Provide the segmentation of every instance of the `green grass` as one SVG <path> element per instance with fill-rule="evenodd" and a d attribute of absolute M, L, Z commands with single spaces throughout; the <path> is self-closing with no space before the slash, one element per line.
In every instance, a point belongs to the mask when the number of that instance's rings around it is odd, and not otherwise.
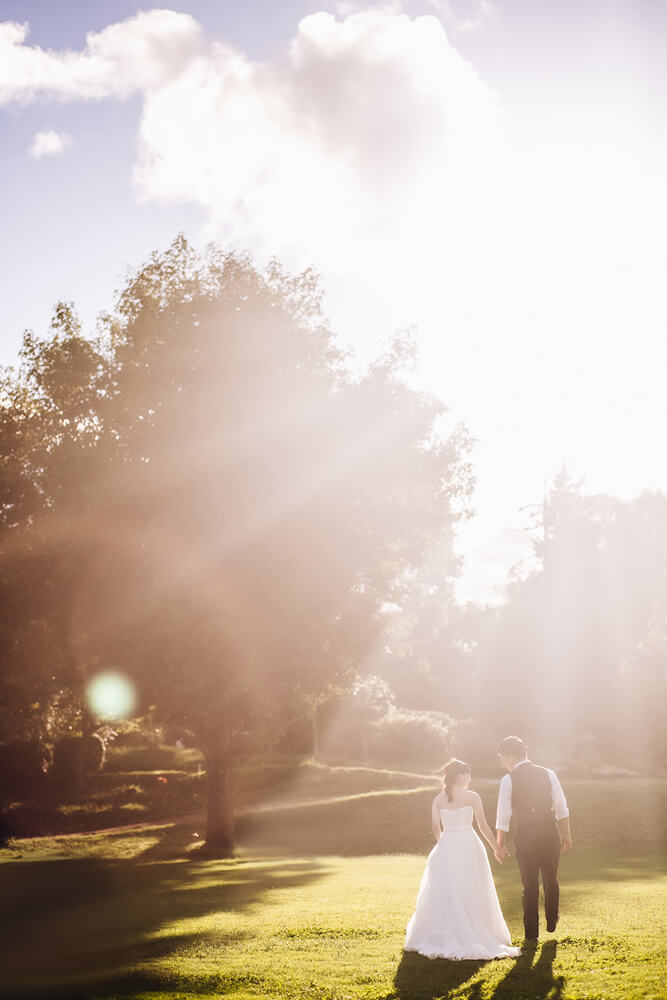
<path fill-rule="evenodd" d="M 332 778 L 331 799 L 294 803 L 292 791 L 286 790 L 287 804 L 274 803 L 270 810 L 252 812 L 240 820 L 239 829 L 242 842 L 257 849 L 281 848 L 299 854 L 319 853 L 323 854 L 366 855 L 381 853 L 427 852 L 431 847 L 430 804 L 438 786 L 423 787 L 428 777 L 412 776 L 416 787 L 362 792 L 358 794 L 341 794 L 338 776 Z M 567 783 L 566 790 L 571 811 L 573 832 L 579 847 L 613 847 L 631 850 L 641 849 L 658 853 L 665 850 L 667 826 L 667 780 L 646 778 L 603 781 L 581 780 Z M 498 783 L 490 780 L 473 782 L 483 798 L 487 819 L 494 826 Z"/>
<path fill-rule="evenodd" d="M 109 752 L 104 772 L 87 776 L 86 790 L 61 800 L 58 786 L 47 783 L 37 799 L 10 803 L 6 810 L 8 826 L 17 837 L 42 836 L 91 831 L 141 820 L 152 822 L 203 810 L 206 797 L 206 777 L 201 754 L 193 750 L 182 750 L 169 746 L 111 748 Z M 246 763 L 237 767 L 233 775 L 234 800 L 238 810 L 249 810 L 259 805 L 288 801 L 294 803 L 382 789 L 406 789 L 433 779 L 423 775 L 361 767 L 329 767 L 311 762 L 287 761 L 273 763 Z"/>
<path fill-rule="evenodd" d="M 197 858 L 199 823 L 154 825 L 114 834 L 18 841 L 0 856 L 0 924 L 3 928 L 0 982 L 7 1000 L 29 997 L 165 1000 L 229 997 L 239 1000 L 437 1000 L 657 1000 L 664 995 L 664 812 L 665 781 L 573 782 L 567 786 L 577 847 L 561 861 L 562 919 L 557 931 L 515 962 L 435 962 L 402 953 L 404 927 L 413 907 L 429 843 L 427 806 L 433 791 L 395 788 L 384 773 L 377 776 L 381 791 L 352 794 L 349 776 L 332 773 L 329 788 L 337 790 L 333 802 L 295 805 L 260 813 L 241 824 L 241 855 L 232 861 L 209 861 Z M 514 940 L 522 939 L 520 887 L 515 861 L 494 869 L 500 900 Z M 489 814 L 495 788 L 481 784 Z M 317 792 L 325 790 L 320 774 Z"/>

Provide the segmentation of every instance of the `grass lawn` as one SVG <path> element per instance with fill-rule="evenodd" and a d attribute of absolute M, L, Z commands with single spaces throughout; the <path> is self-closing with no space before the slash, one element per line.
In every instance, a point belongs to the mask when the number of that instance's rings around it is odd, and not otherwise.
<path fill-rule="evenodd" d="M 556 934 L 544 936 L 537 949 L 516 959 L 488 963 L 431 961 L 402 953 L 403 931 L 414 904 L 429 842 L 422 847 L 422 798 L 430 793 L 406 789 L 339 797 L 333 802 L 285 809 L 248 826 L 239 858 L 231 861 L 200 861 L 192 850 L 197 823 L 70 838 L 21 841 L 0 855 L 1 985 L 3 998 L 134 998 L 168 1000 L 218 997 L 397 1000 L 521 1000 L 656 1000 L 665 996 L 664 903 L 667 885 L 661 841 L 664 827 L 650 807 L 636 813 L 638 801 L 657 803 L 656 792 L 664 796 L 665 782 L 568 787 L 578 845 L 561 863 L 562 918 Z M 419 844 L 411 853 L 361 854 L 349 846 L 367 844 L 373 819 L 379 849 L 392 849 L 391 825 L 419 803 Z M 493 867 L 500 898 L 514 940 L 522 938 L 519 878 L 515 862 Z M 290 825 L 301 856 L 279 854 L 268 846 L 271 818 L 282 843 Z M 328 833 L 337 815 L 348 838 L 334 855 Z"/>

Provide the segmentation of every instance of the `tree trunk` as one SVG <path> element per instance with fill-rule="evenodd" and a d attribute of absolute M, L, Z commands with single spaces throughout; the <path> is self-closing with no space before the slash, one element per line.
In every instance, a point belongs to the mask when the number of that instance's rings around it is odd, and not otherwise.
<path fill-rule="evenodd" d="M 80 746 L 80 750 L 78 768 L 80 773 L 78 778 L 80 791 L 86 791 L 90 783 L 87 772 L 86 763 L 87 742 L 96 728 L 96 719 L 89 708 L 85 697 L 82 697 L 82 738 Z"/>
<path fill-rule="evenodd" d="M 311 719 L 312 725 L 313 747 L 312 754 L 314 762 L 319 762 L 320 756 L 320 751 L 319 730 L 317 714 L 318 712 L 318 707 L 316 704 L 313 708 Z"/>
<path fill-rule="evenodd" d="M 217 857 L 232 857 L 234 846 L 234 823 L 231 788 L 231 761 L 227 746 L 214 746 L 205 751 L 207 774 L 207 789 L 208 793 L 205 849 L 207 853 Z"/>
<path fill-rule="evenodd" d="M 84 696 L 81 700 L 82 707 L 81 711 L 82 723 L 82 734 L 84 741 L 93 734 L 97 725 L 97 718 L 91 711 Z"/>

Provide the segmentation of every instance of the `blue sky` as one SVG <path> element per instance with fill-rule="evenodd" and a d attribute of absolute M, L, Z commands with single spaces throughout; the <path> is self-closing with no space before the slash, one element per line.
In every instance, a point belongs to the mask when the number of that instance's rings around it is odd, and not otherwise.
<path fill-rule="evenodd" d="M 189 206 L 138 204 L 131 188 L 131 173 L 141 101 L 137 95 L 125 101 L 60 102 L 48 97 L 25 106 L 19 103 L 0 108 L 0 185 L 4 236 L 0 244 L 0 293 L 3 304 L 0 332 L 0 363 L 13 364 L 24 327 L 46 330 L 53 305 L 60 297 L 74 300 L 88 325 L 98 312 L 111 306 L 114 289 L 121 287 L 127 267 L 136 266 L 155 248 L 163 247 L 182 229 L 196 241 L 203 226 L 202 213 Z M 278 0 L 271 2 L 186 2 L 172 8 L 191 13 L 213 37 L 221 37 L 262 59 L 286 46 L 302 13 L 316 5 Z M 47 49 L 84 49 L 86 35 L 152 7 L 132 2 L 22 0 L 0 3 L 0 20 L 30 24 L 29 44 Z M 35 132 L 54 129 L 73 136 L 71 155 L 33 160 L 26 156 Z"/>
<path fill-rule="evenodd" d="M 252 250 L 260 261 L 274 252 L 293 268 L 313 264 L 322 272 L 328 310 L 342 338 L 367 358 L 394 327 L 416 324 L 422 356 L 415 378 L 441 395 L 477 437 L 478 517 L 460 533 L 467 564 L 463 595 L 492 600 L 509 566 L 527 553 L 523 505 L 535 503 L 563 461 L 593 489 L 630 497 L 644 488 L 667 489 L 667 468 L 661 437 L 667 414 L 662 387 L 667 370 L 664 293 L 667 153 L 667 5 L 648 0 L 397 0 L 388 3 L 192 0 L 155 9 L 130 2 L 0 0 L 0 317 L 0 363 L 14 363 L 24 327 L 45 333 L 56 299 L 73 299 L 88 331 L 122 285 L 125 273 L 182 231 L 199 247 L 209 240 Z"/>

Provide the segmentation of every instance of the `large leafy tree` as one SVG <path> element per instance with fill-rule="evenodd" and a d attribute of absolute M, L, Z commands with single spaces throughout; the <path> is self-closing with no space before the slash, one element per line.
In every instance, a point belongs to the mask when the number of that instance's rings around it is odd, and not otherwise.
<path fill-rule="evenodd" d="M 41 508 L 24 521 L 26 544 L 55 555 L 59 597 L 52 610 L 66 620 L 61 646 L 81 679 L 100 666 L 118 666 L 134 675 L 143 699 L 192 732 L 206 756 L 209 785 L 207 844 L 212 851 L 227 852 L 234 842 L 229 778 L 237 735 L 249 731 L 277 732 L 299 705 L 352 674 L 376 632 L 381 604 L 398 597 L 407 568 L 419 564 L 432 540 L 454 519 L 454 504 L 470 490 L 464 434 L 443 441 L 435 431 L 443 404 L 408 387 L 400 377 L 407 342 L 399 338 L 363 376 L 353 377 L 323 317 L 317 280 L 311 272 L 289 276 L 274 262 L 260 272 L 248 257 L 211 248 L 200 258 L 180 236 L 164 254 L 156 254 L 132 277 L 94 342 L 83 340 L 67 308 L 47 340 L 26 339 L 20 376 L 12 383 L 8 398 L 32 429 L 20 448 L 26 481 L 37 490 Z"/>

